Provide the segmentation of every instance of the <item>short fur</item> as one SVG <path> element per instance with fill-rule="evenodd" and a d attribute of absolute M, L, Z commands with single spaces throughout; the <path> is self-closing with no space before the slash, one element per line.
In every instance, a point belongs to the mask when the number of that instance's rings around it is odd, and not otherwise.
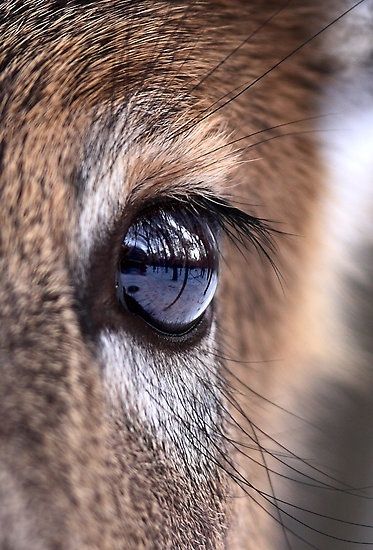
<path fill-rule="evenodd" d="M 303 548 L 301 538 L 314 542 L 313 533 L 290 521 L 275 498 L 267 500 L 252 487 L 271 493 L 273 487 L 265 458 L 275 441 L 263 437 L 294 425 L 277 408 L 247 392 L 244 383 L 313 421 L 313 407 L 323 379 L 320 373 L 309 381 L 310 364 L 330 364 L 330 348 L 308 332 L 312 269 L 319 256 L 320 212 L 325 200 L 327 167 L 322 152 L 323 137 L 317 117 L 326 110 L 323 103 L 328 89 L 342 89 L 338 79 L 347 82 L 350 68 L 340 64 L 321 35 L 224 107 L 219 98 L 260 76 L 346 9 L 345 2 L 303 1 L 288 4 L 264 0 L 167 1 L 163 0 L 27 1 L 8 0 L 0 3 L 0 166 L 0 418 L 0 548 L 18 550 L 65 549 L 206 548 L 280 548 L 290 536 L 295 548 Z M 276 263 L 282 276 L 249 243 L 245 253 L 226 242 L 221 284 L 214 308 L 214 320 L 201 337 L 167 343 L 136 319 L 125 318 L 113 302 L 113 276 L 119 239 L 144 201 L 178 196 L 188 201 L 192 194 L 229 199 L 251 214 L 268 220 L 283 233 L 275 235 Z M 300 447 L 317 456 L 321 445 L 301 442 Z M 277 129 L 271 127 L 295 121 L 300 123 Z M 277 523 L 285 523 L 290 531 L 283 533 Z M 233 50 L 260 26 L 252 38 Z M 289 489 L 289 501 L 298 502 Z"/>

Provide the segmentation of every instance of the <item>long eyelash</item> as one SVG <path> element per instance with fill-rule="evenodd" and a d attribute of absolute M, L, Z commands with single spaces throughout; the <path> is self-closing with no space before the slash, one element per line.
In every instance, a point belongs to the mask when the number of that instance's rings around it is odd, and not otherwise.
<path fill-rule="evenodd" d="M 197 214 L 203 213 L 216 224 L 217 224 L 229 239 L 245 257 L 247 250 L 247 243 L 253 245 L 256 251 L 263 256 L 270 264 L 281 283 L 281 273 L 275 261 L 277 249 L 274 240 L 274 235 L 286 235 L 286 233 L 272 226 L 273 222 L 247 213 L 235 206 L 226 199 L 217 197 L 211 197 L 207 195 L 197 195 L 190 197 L 189 207 L 194 209 Z"/>
<path fill-rule="evenodd" d="M 171 202 L 177 207 L 181 207 L 192 215 L 197 217 L 204 216 L 207 222 L 214 228 L 222 231 L 246 259 L 248 251 L 248 243 L 252 245 L 257 253 L 263 256 L 270 264 L 280 282 L 282 277 L 276 262 L 277 247 L 274 241 L 274 235 L 285 236 L 289 234 L 277 228 L 273 227 L 274 222 L 269 220 L 252 215 L 235 206 L 227 199 L 220 197 L 210 197 L 211 191 L 206 189 L 205 193 L 202 192 L 186 196 L 175 194 L 172 198 Z M 167 198 L 160 198 L 156 201 L 162 204 L 170 202 Z M 146 203 L 142 209 L 147 210 Z M 154 206 L 154 201 L 150 206 Z"/>

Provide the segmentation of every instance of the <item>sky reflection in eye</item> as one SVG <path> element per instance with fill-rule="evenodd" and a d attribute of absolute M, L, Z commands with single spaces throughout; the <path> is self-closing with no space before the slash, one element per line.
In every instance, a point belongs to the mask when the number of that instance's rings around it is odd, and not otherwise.
<path fill-rule="evenodd" d="M 139 218 L 129 229 L 122 242 L 122 253 L 118 267 L 117 282 L 118 299 L 128 310 L 141 316 L 149 323 L 159 330 L 170 333 L 183 333 L 192 327 L 201 317 L 211 302 L 216 290 L 218 279 L 218 252 L 216 240 L 209 224 L 206 219 L 197 219 L 196 215 L 178 209 L 157 208 Z"/>

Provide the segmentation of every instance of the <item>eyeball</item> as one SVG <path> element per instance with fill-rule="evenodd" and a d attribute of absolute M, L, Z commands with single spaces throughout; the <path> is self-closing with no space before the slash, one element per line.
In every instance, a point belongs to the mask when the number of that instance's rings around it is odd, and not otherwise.
<path fill-rule="evenodd" d="M 163 205 L 146 210 L 136 218 L 123 237 L 117 271 L 116 282 L 116 291 L 119 302 L 128 312 L 138 315 L 147 323 L 157 330 L 169 334 L 184 334 L 193 328 L 202 318 L 213 299 L 218 284 L 219 257 L 217 240 L 210 223 L 192 210 L 183 209 L 175 205 Z"/>

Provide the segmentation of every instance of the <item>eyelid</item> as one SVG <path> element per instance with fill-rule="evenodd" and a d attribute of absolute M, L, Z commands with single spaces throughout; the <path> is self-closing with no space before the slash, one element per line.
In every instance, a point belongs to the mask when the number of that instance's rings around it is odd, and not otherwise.
<path fill-rule="evenodd" d="M 273 227 L 272 222 L 248 213 L 232 204 L 228 199 L 220 197 L 212 197 L 207 194 L 205 195 L 195 195 L 191 197 L 189 203 L 198 213 L 207 215 L 210 224 L 217 231 L 226 235 L 233 244 L 242 251 L 246 250 L 248 246 L 253 246 L 258 253 L 263 255 L 270 263 L 277 275 L 279 274 L 275 261 L 277 251 L 274 237 L 286 234 L 285 233 Z"/>
<path fill-rule="evenodd" d="M 271 221 L 246 212 L 236 206 L 229 199 L 219 196 L 212 196 L 208 190 L 205 194 L 201 189 L 201 192 L 187 195 L 177 194 L 171 196 L 159 196 L 155 199 L 143 202 L 137 210 L 132 203 L 130 210 L 134 213 L 131 219 L 135 218 L 158 205 L 172 205 L 176 209 L 181 208 L 198 216 L 204 216 L 219 243 L 224 234 L 233 245 L 239 249 L 242 253 L 246 254 L 250 248 L 263 257 L 269 262 L 277 277 L 281 277 L 276 261 L 277 251 L 275 237 L 287 234 L 273 226 Z"/>

